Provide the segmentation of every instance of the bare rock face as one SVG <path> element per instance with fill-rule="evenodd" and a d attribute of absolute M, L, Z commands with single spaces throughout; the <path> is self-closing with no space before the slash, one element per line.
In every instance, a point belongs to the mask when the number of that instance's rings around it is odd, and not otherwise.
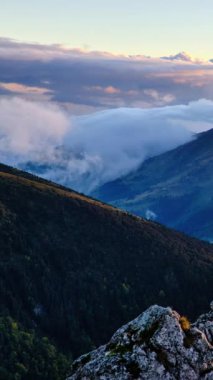
<path fill-rule="evenodd" d="M 132 321 L 122 327 L 114 334 L 109 343 L 88 354 L 82 356 L 73 363 L 71 376 L 66 380 L 131 380 L 135 379 L 164 380 L 195 380 L 199 379 L 208 380 L 213 380 L 213 304 L 212 302 L 210 312 L 200 316 L 196 323 L 191 326 L 186 318 L 181 316 L 170 308 L 164 308 L 156 305 L 151 307 Z"/>

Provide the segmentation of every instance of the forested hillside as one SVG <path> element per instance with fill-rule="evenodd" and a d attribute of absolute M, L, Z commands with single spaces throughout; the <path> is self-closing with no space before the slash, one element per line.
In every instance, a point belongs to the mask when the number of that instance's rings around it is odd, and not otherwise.
<path fill-rule="evenodd" d="M 75 357 L 108 340 L 114 330 L 152 304 L 170 305 L 185 313 L 190 317 L 195 317 L 207 307 L 212 297 L 213 279 L 213 246 L 188 237 L 153 222 L 149 222 L 54 184 L 5 166 L 0 165 L 0 312 L 2 317 L 10 317 L 28 331 L 34 330 L 38 336 L 46 336 L 62 351 Z"/>

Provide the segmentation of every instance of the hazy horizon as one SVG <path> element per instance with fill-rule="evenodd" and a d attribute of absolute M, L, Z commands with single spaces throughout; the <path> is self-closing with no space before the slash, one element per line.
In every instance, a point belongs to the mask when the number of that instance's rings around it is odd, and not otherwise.
<path fill-rule="evenodd" d="M 0 26 L 0 36 L 12 38 L 28 42 L 35 42 L 45 44 L 60 44 L 75 48 L 79 48 L 89 50 L 106 51 L 116 54 L 135 55 L 139 54 L 157 57 L 175 54 L 182 51 L 187 51 L 195 57 L 207 60 L 213 58 L 212 48 L 213 30 L 212 26 L 213 12 L 213 4 L 211 0 L 182 0 L 176 1 L 166 0 L 162 1 L 156 0 L 130 2 L 126 0 L 121 0 L 102 2 L 95 0 L 74 2 L 67 0 L 47 0 L 43 1 L 39 0 L 33 5 L 25 0 L 18 2 L 14 0 L 9 0 L 1 7 Z"/>

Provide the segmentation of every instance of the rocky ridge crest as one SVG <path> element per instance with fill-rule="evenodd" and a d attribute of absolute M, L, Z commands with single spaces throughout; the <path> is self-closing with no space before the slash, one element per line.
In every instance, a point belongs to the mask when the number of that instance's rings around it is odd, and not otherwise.
<path fill-rule="evenodd" d="M 102 346 L 88 354 L 82 356 L 73 363 L 71 376 L 66 380 L 134 380 L 132 379 L 171 380 L 175 379 L 182 380 L 199 380 L 197 379 L 209 380 L 213 380 L 213 301 L 210 305 L 211 309 L 208 313 L 201 315 L 195 323 L 191 325 L 186 317 L 181 317 L 177 312 L 168 307 L 166 308 L 155 305 L 151 307 L 136 318 L 119 329 L 112 337 L 108 344 Z"/>

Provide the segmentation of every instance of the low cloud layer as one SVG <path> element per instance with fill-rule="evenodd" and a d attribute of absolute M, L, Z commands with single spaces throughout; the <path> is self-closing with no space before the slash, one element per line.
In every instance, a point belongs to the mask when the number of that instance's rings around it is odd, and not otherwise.
<path fill-rule="evenodd" d="M 105 109 L 120 107 L 143 108 L 160 107 L 168 105 L 187 104 L 191 101 L 196 101 L 202 98 L 213 100 L 213 63 L 200 61 L 192 58 L 186 53 L 182 53 L 172 56 L 154 58 L 143 56 L 119 56 L 104 52 L 92 52 L 79 49 L 69 49 L 59 45 L 44 45 L 20 43 L 0 37 L 0 96 L 21 95 L 28 99 L 44 99 L 61 103 L 63 107 L 77 114 L 92 112 Z"/>
<path fill-rule="evenodd" d="M 74 188 L 74 189 L 88 193 L 101 184 L 113 180 L 134 170 L 147 158 L 159 154 L 189 141 L 194 138 L 194 132 L 210 129 L 213 125 L 213 102 L 206 100 L 202 100 L 185 105 L 172 106 L 150 109 L 136 109 L 126 108 L 112 109 L 81 116 L 74 116 L 51 102 L 42 103 L 27 101 L 21 98 L 1 98 L 0 103 L 0 161 L 17 167 L 26 169 L 44 177 Z"/>

